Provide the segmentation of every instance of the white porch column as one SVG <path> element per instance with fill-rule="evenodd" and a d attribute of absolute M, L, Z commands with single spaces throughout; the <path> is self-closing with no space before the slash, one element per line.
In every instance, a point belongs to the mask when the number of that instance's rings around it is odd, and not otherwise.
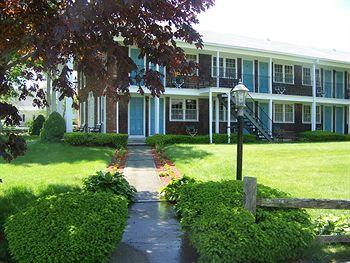
<path fill-rule="evenodd" d="M 51 102 L 50 104 L 51 108 L 50 113 L 57 111 L 57 106 L 56 91 L 55 92 L 52 88 L 52 83 L 50 80 L 51 92 Z"/>
<path fill-rule="evenodd" d="M 216 96 L 215 103 L 215 133 L 220 133 L 219 122 L 219 100 Z"/>
<path fill-rule="evenodd" d="M 348 107 L 348 115 L 347 113 L 348 121 L 348 134 L 350 134 L 350 105 L 348 105 L 347 109 Z"/>
<path fill-rule="evenodd" d="M 269 87 L 269 93 L 272 94 L 272 90 L 273 74 L 272 59 L 271 57 L 269 60 L 269 84 L 268 89 Z"/>
<path fill-rule="evenodd" d="M 59 100 L 60 94 L 60 92 L 56 92 L 57 102 L 57 111 L 62 117 L 63 115 L 63 101 L 61 100 Z"/>
<path fill-rule="evenodd" d="M 46 98 L 48 106 L 46 108 L 46 119 L 49 116 L 52 110 L 51 107 L 52 102 L 51 99 L 51 79 L 48 73 L 46 75 L 46 93 L 47 91 Z"/>
<path fill-rule="evenodd" d="M 213 118 L 212 113 L 213 115 L 212 107 L 213 109 L 212 93 L 211 88 L 209 88 L 209 131 L 210 143 L 213 143 L 213 139 L 212 136 L 213 138 L 212 129 L 212 124 Z"/>
<path fill-rule="evenodd" d="M 155 134 L 159 134 L 159 98 L 157 97 L 153 98 L 155 99 L 154 108 L 155 106 L 155 117 L 154 115 L 155 121 L 155 131 L 154 129 Z"/>
<path fill-rule="evenodd" d="M 313 102 L 312 100 L 311 115 L 311 130 L 314 131 L 316 130 L 316 65 L 314 62 L 313 67 L 313 79 L 312 92 Z"/>
<path fill-rule="evenodd" d="M 269 130 L 271 131 L 271 135 L 272 135 L 273 123 L 273 103 L 272 99 L 269 99 L 269 113 L 268 111 L 269 117 Z"/>
<path fill-rule="evenodd" d="M 217 74 L 216 79 L 217 83 L 216 84 L 218 85 L 216 85 L 218 89 L 220 86 L 220 67 L 219 64 L 220 60 L 219 56 L 220 58 L 220 53 L 221 52 L 217 51 L 216 58 L 216 62 L 217 68 L 216 72 Z"/>
<path fill-rule="evenodd" d="M 117 101 L 116 104 L 116 133 L 119 133 L 119 101 Z"/>
<path fill-rule="evenodd" d="M 106 113 L 106 96 L 101 97 L 103 98 L 103 128 L 102 132 L 105 133 L 106 133 L 107 124 Z"/>
<path fill-rule="evenodd" d="M 65 112 L 66 128 L 66 132 L 72 132 L 73 130 L 73 116 L 72 103 L 73 101 L 71 97 L 66 97 L 65 100 Z M 74 76 L 73 71 L 72 72 L 69 77 L 69 82 L 72 83 L 74 89 Z M 71 58 L 67 64 L 68 67 L 73 70 L 73 60 Z M 60 103 L 62 104 L 62 102 Z M 62 107 L 62 105 L 60 106 Z"/>
<path fill-rule="evenodd" d="M 231 94 L 229 91 L 227 94 L 228 101 L 227 102 L 227 129 L 228 143 L 230 144 L 231 125 Z"/>

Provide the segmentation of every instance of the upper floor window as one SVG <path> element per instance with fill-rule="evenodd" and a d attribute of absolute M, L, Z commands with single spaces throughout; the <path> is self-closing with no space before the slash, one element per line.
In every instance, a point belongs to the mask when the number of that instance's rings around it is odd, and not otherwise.
<path fill-rule="evenodd" d="M 291 65 L 274 64 L 274 81 L 277 82 L 282 83 L 286 83 L 293 84 L 294 82 L 294 67 Z"/>
<path fill-rule="evenodd" d="M 307 67 L 303 67 L 303 71 L 302 80 L 303 85 L 311 85 L 311 69 Z"/>
<path fill-rule="evenodd" d="M 312 113 L 311 115 L 312 110 L 311 109 L 311 105 L 303 105 L 302 114 L 302 123 L 311 123 Z M 321 107 L 320 105 L 316 105 L 316 122 L 317 124 L 321 124 Z"/>
<path fill-rule="evenodd" d="M 170 121 L 198 121 L 198 100 L 194 99 L 171 99 L 170 102 L 171 113 L 170 116 Z"/>
<path fill-rule="evenodd" d="M 294 104 L 287 104 L 275 103 L 274 106 L 274 122 L 277 123 L 294 123 Z"/>
<path fill-rule="evenodd" d="M 315 74 L 316 78 L 316 86 L 319 87 L 321 86 L 321 72 L 320 74 L 321 70 L 320 69 L 316 69 L 315 73 L 317 74 Z"/>
<path fill-rule="evenodd" d="M 218 75 L 217 73 L 219 69 L 219 77 L 228 78 L 236 78 L 236 59 L 232 58 L 226 58 L 220 57 L 219 60 L 219 68 L 217 65 L 217 57 L 213 57 L 213 59 L 212 66 L 213 64 L 212 71 L 212 77 L 217 77 Z"/>
<path fill-rule="evenodd" d="M 197 55 L 195 54 L 186 54 L 186 61 L 188 62 L 192 62 L 190 61 L 197 63 Z M 192 73 L 190 74 L 193 75 L 198 75 L 198 71 L 197 69 L 193 69 Z"/>

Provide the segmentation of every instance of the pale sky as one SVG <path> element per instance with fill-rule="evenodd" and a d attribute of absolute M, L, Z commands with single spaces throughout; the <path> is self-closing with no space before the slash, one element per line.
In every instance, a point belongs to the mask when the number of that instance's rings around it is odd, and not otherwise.
<path fill-rule="evenodd" d="M 269 38 L 273 41 L 278 41 L 312 47 L 331 49 L 342 51 L 350 52 L 350 0 L 216 0 L 215 6 L 199 16 L 200 24 L 196 28 L 200 30 L 218 32 L 260 38 L 264 39 Z"/>

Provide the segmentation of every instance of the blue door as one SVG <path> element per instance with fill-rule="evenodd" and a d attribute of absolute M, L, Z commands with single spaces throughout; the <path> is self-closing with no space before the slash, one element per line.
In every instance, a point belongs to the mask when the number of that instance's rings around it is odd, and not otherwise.
<path fill-rule="evenodd" d="M 130 127 L 129 134 L 135 136 L 144 136 L 144 98 L 142 97 L 132 97 L 130 100 L 129 123 L 130 121 L 129 126 Z"/>
<path fill-rule="evenodd" d="M 243 82 L 245 85 L 251 92 L 254 91 L 254 84 L 253 67 L 253 61 L 245 60 L 243 60 Z"/>
<path fill-rule="evenodd" d="M 335 132 L 339 133 L 343 133 L 344 125 L 344 118 L 343 113 L 344 115 L 343 107 L 336 107 L 336 113 Z"/>
<path fill-rule="evenodd" d="M 324 129 L 325 131 L 329 131 L 332 132 L 332 107 L 330 106 L 324 106 Z"/>
<path fill-rule="evenodd" d="M 268 103 L 259 103 L 259 118 L 262 122 L 265 127 L 265 128 L 269 129 L 269 118 L 268 113 L 269 115 L 269 107 Z"/>
<path fill-rule="evenodd" d="M 332 71 L 330 70 L 325 70 L 324 73 L 324 85 L 325 97 L 330 98 L 332 97 Z"/>
<path fill-rule="evenodd" d="M 144 59 L 143 57 L 139 58 L 140 52 L 140 50 L 138 49 L 132 49 L 131 48 L 130 53 L 131 58 L 133 61 L 137 66 L 137 70 L 134 70 L 131 74 L 132 84 L 135 85 L 136 85 L 136 83 L 135 76 L 138 74 L 142 74 L 142 70 L 144 69 Z M 141 82 L 141 85 L 143 85 L 143 82 Z"/>
<path fill-rule="evenodd" d="M 268 93 L 268 86 L 269 82 L 268 75 L 268 63 L 266 62 L 259 62 L 259 92 L 262 93 Z"/>
<path fill-rule="evenodd" d="M 154 135 L 155 133 L 155 98 L 151 98 L 150 101 L 150 135 Z M 164 100 L 163 98 L 159 98 L 159 134 L 164 134 Z"/>
<path fill-rule="evenodd" d="M 337 71 L 336 74 L 336 96 L 334 97 L 339 98 L 344 98 L 344 94 L 343 89 L 344 83 L 343 83 L 344 81 L 343 72 L 341 72 Z"/>

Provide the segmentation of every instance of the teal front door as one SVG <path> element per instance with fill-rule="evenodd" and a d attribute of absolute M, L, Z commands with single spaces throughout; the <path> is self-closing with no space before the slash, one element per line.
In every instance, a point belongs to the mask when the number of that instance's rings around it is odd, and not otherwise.
<path fill-rule="evenodd" d="M 324 129 L 325 131 L 329 131 L 332 132 L 332 107 L 328 106 L 324 106 Z"/>
<path fill-rule="evenodd" d="M 269 81 L 268 76 L 268 63 L 266 62 L 259 62 L 259 92 L 262 93 L 268 93 L 268 85 Z"/>
<path fill-rule="evenodd" d="M 335 128 L 335 132 L 339 133 L 343 133 L 344 131 L 344 116 L 343 116 L 344 114 L 343 107 L 336 107 L 336 117 Z"/>
<path fill-rule="evenodd" d="M 336 96 L 334 97 L 338 98 L 342 98 L 340 99 L 344 98 L 344 91 L 343 93 L 344 87 L 344 81 L 343 72 L 341 72 L 337 71 L 336 74 Z"/>
<path fill-rule="evenodd" d="M 324 73 L 324 87 L 325 97 L 330 98 L 332 97 L 332 71 L 330 70 L 325 70 Z"/>
<path fill-rule="evenodd" d="M 144 136 L 144 98 L 142 97 L 133 97 L 130 99 L 129 106 L 129 135 L 134 136 Z"/>
<path fill-rule="evenodd" d="M 243 60 L 243 82 L 248 89 L 252 92 L 254 91 L 254 84 L 253 67 L 253 61 L 247 60 Z"/>
<path fill-rule="evenodd" d="M 155 98 L 151 98 L 150 101 L 150 135 L 154 135 L 155 133 Z M 164 134 L 164 100 L 163 98 L 159 98 L 159 134 Z"/>

